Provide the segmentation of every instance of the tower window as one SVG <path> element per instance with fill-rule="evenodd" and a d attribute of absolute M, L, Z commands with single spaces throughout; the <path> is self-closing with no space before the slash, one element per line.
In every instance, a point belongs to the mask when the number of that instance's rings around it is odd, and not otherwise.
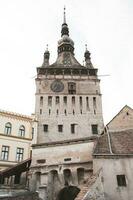
<path fill-rule="evenodd" d="M 82 99 L 81 95 L 79 99 L 80 103 L 80 107 L 82 107 Z"/>
<path fill-rule="evenodd" d="M 68 93 L 71 94 L 76 94 L 76 83 L 71 82 L 69 83 L 68 84 Z"/>
<path fill-rule="evenodd" d="M 75 105 L 75 96 L 72 96 L 72 105 Z"/>
<path fill-rule="evenodd" d="M 12 134 L 11 133 L 12 126 L 10 122 L 9 122 L 5 124 L 5 134 L 10 135 L 8 134 Z"/>
<path fill-rule="evenodd" d="M 9 152 L 9 146 L 2 146 L 1 159 L 4 160 L 8 160 Z"/>
<path fill-rule="evenodd" d="M 56 96 L 56 104 L 59 104 L 60 101 L 59 96 Z"/>
<path fill-rule="evenodd" d="M 117 182 L 118 186 L 122 186 L 126 187 L 127 183 L 126 185 L 126 180 L 125 175 L 117 175 Z"/>
<path fill-rule="evenodd" d="M 67 114 L 67 112 L 65 108 L 64 113 L 66 116 Z"/>
<path fill-rule="evenodd" d="M 96 97 L 93 97 L 93 108 L 96 109 Z"/>
<path fill-rule="evenodd" d="M 58 132 L 63 132 L 63 125 L 58 125 Z"/>
<path fill-rule="evenodd" d="M 92 130 L 92 134 L 98 134 L 98 125 L 96 124 L 92 124 L 94 125 L 91 125 Z"/>
<path fill-rule="evenodd" d="M 49 116 L 51 114 L 51 110 L 49 108 Z"/>
<path fill-rule="evenodd" d="M 42 114 L 42 109 L 40 109 L 40 114 Z"/>
<path fill-rule="evenodd" d="M 86 105 L 87 111 L 89 108 L 89 99 L 90 98 L 86 97 Z"/>
<path fill-rule="evenodd" d="M 43 104 L 43 97 L 41 95 L 40 100 L 40 106 L 44 105 Z"/>
<path fill-rule="evenodd" d="M 52 96 L 48 96 L 48 105 L 51 106 L 52 104 Z"/>
<path fill-rule="evenodd" d="M 59 114 L 59 110 L 57 108 L 56 112 L 57 116 Z"/>
<path fill-rule="evenodd" d="M 43 127 L 44 132 L 48 132 L 48 125 L 46 124 L 44 124 Z"/>
<path fill-rule="evenodd" d="M 75 132 L 75 125 L 77 124 L 71 124 L 71 133 L 74 134 Z"/>
<path fill-rule="evenodd" d="M 63 99 L 65 106 L 67 103 L 67 96 L 64 96 Z"/>

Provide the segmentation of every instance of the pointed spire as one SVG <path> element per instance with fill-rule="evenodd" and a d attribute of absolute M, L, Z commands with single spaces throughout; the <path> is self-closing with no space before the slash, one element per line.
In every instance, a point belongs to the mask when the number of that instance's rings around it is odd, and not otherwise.
<path fill-rule="evenodd" d="M 66 35 L 70 36 L 69 35 L 69 31 L 68 26 L 66 22 L 66 7 L 64 5 L 64 12 L 63 16 L 64 14 L 64 18 L 61 31 L 61 36 Z"/>
<path fill-rule="evenodd" d="M 64 5 L 64 22 L 62 23 L 66 24 L 66 7 Z"/>

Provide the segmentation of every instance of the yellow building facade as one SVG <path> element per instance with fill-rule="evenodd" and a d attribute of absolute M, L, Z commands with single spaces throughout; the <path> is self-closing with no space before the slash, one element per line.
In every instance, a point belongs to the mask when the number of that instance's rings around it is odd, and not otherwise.
<path fill-rule="evenodd" d="M 34 115 L 30 116 L 28 116 L 11 112 L 0 110 L 0 171 L 17 164 L 31 157 L 31 145 L 35 143 L 36 142 L 37 122 Z"/>

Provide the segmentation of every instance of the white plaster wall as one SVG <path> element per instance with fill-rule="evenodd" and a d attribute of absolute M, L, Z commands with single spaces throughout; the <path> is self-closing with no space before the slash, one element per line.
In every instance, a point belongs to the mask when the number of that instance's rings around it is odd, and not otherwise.
<path fill-rule="evenodd" d="M 104 191 L 107 195 L 110 200 L 115 200 L 113 199 L 122 200 L 132 200 L 133 198 L 133 158 L 113 159 L 104 159 L 100 158 L 102 159 L 94 159 L 94 173 L 99 170 L 98 169 L 102 168 L 103 174 L 103 183 Z M 120 175 L 125 173 L 127 185 L 126 187 L 119 187 L 117 184 L 117 182 L 116 175 Z"/>
<path fill-rule="evenodd" d="M 101 97 L 99 85 L 99 80 L 95 79 L 92 77 L 85 76 L 84 78 L 74 76 L 74 80 L 72 77 L 67 77 L 61 80 L 61 76 L 57 77 L 63 82 L 64 86 L 64 90 L 59 93 L 55 93 L 51 91 L 50 86 L 55 79 L 51 76 L 47 77 L 43 76 L 36 80 L 36 114 L 38 121 L 38 131 L 37 142 L 39 143 L 69 139 L 76 138 L 87 137 L 92 136 L 91 125 L 96 123 L 98 126 L 98 133 L 100 134 L 103 129 L 102 105 L 101 101 Z M 68 94 L 68 82 L 76 82 L 76 94 L 72 95 Z M 72 124 L 77 124 L 75 134 L 71 134 L 71 130 L 70 125 Z M 58 132 L 57 124 L 62 124 L 64 132 L 60 133 Z M 48 124 L 49 130 L 46 134 L 43 130 L 43 124 Z M 52 96 L 52 104 L 50 107 L 48 104 L 48 96 Z M 55 102 L 56 96 L 59 96 L 61 102 L 57 105 Z M 67 105 L 64 105 L 63 98 L 65 96 L 67 96 Z M 96 97 L 96 108 L 94 108 L 93 103 L 93 98 Z M 86 97 L 88 97 L 89 101 L 89 108 L 87 108 Z M 40 105 L 40 97 L 43 97 L 43 103 L 44 104 Z M 75 97 L 75 105 L 72 104 L 72 97 Z M 80 105 L 79 98 L 82 97 L 82 108 Z M 40 115 L 40 109 L 43 112 Z M 66 109 L 67 115 L 64 114 Z M 50 114 L 48 113 L 50 109 Z M 58 109 L 58 114 L 56 113 Z M 82 109 L 82 114 L 81 112 Z M 74 115 L 73 113 L 74 110 Z"/>
<path fill-rule="evenodd" d="M 64 145 L 66 144 L 52 146 L 39 148 L 35 147 L 33 148 L 33 152 L 32 167 L 40 165 L 40 164 L 37 163 L 37 160 L 41 159 L 45 159 L 46 161 L 46 163 L 41 165 L 45 165 L 57 165 L 65 163 L 82 162 L 92 161 L 92 153 L 94 145 L 94 142 L 88 142 L 83 143 L 79 143 L 71 144 Z M 64 161 L 64 158 L 71 158 L 71 161 Z"/>

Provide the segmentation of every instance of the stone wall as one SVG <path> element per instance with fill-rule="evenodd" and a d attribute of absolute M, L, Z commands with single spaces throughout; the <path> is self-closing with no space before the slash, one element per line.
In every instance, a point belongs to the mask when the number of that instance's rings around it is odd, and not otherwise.
<path fill-rule="evenodd" d="M 0 200 L 42 200 L 38 197 L 38 193 L 34 192 L 24 192 L 26 193 L 22 193 L 12 196 L 0 197 Z"/>

